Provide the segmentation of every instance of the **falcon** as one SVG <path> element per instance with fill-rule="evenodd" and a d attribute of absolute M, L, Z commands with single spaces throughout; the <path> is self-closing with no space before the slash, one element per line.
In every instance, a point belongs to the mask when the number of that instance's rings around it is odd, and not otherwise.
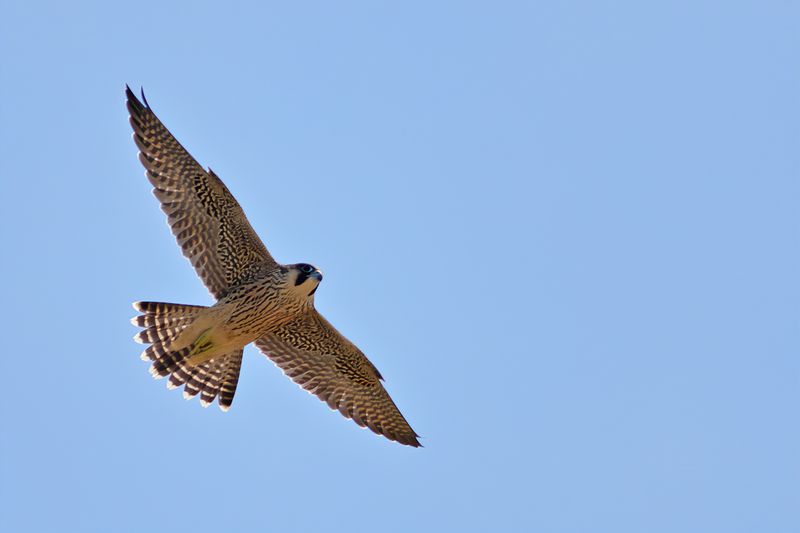
<path fill-rule="evenodd" d="M 158 302 L 137 302 L 132 305 L 140 313 L 131 323 L 143 329 L 133 339 L 147 345 L 141 359 L 152 361 L 150 372 L 156 378 L 168 377 L 167 388 L 184 387 L 184 398 L 199 396 L 204 407 L 216 400 L 224 412 L 231 407 L 240 373 L 244 346 L 252 342 L 295 383 L 359 425 L 404 445 L 419 447 L 418 437 L 381 384 L 383 377 L 366 356 L 315 310 L 314 297 L 323 276 L 320 269 L 308 263 L 282 264 L 275 261 L 251 226 L 236 199 L 212 169 L 205 170 L 174 137 L 152 111 L 143 93 L 141 102 L 126 85 L 127 107 L 141 164 L 180 247 L 216 301 L 211 307 Z"/>

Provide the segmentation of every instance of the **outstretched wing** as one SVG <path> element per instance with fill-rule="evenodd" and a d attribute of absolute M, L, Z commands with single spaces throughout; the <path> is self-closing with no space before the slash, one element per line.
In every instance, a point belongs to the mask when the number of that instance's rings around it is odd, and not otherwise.
<path fill-rule="evenodd" d="M 133 137 L 140 151 L 139 158 L 146 170 L 146 175 L 154 187 L 153 193 L 160 202 L 179 245 L 212 295 L 218 300 L 229 287 L 239 284 L 255 274 L 276 267 L 275 262 L 249 223 L 241 207 L 220 179 L 211 170 L 205 171 L 172 135 L 153 112 L 145 100 L 143 104 L 126 86 L 127 104 L 134 133 Z"/>
<path fill-rule="evenodd" d="M 356 423 L 388 438 L 410 446 L 420 446 L 416 434 L 402 415 L 380 382 L 383 377 L 360 350 L 343 336 L 323 317 L 315 310 L 311 309 L 269 335 L 255 341 L 255 345 L 293 380 L 306 390 L 314 394 L 347 418 L 352 418 Z"/>

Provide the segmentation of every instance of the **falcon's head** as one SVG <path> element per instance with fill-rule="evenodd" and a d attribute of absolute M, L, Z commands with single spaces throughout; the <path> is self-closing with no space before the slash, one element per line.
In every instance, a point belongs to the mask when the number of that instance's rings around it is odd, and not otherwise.
<path fill-rule="evenodd" d="M 297 291 L 302 293 L 308 296 L 312 296 L 317 289 L 323 277 L 321 270 L 312 265 L 304 263 L 300 263 L 292 265 L 288 265 L 290 285 Z"/>

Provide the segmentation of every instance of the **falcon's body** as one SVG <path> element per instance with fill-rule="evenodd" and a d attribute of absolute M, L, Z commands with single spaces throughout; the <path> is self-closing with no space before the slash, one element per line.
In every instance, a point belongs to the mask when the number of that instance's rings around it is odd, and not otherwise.
<path fill-rule="evenodd" d="M 189 360 L 195 364 L 220 356 L 235 348 L 240 348 L 293 319 L 297 315 L 313 309 L 313 295 L 309 295 L 322 279 L 318 269 L 313 270 L 314 275 L 299 285 L 295 285 L 299 270 L 295 267 L 278 266 L 260 274 L 252 280 L 232 287 L 216 304 L 199 312 L 199 316 L 170 342 L 169 348 L 174 351 L 195 347 L 196 342 L 202 334 L 204 349 L 198 346 Z"/>
<path fill-rule="evenodd" d="M 169 376 L 169 387 L 184 386 L 187 399 L 199 394 L 204 406 L 218 398 L 223 411 L 231 407 L 239 375 L 243 347 L 252 342 L 294 381 L 354 421 L 403 444 L 419 446 L 416 436 L 381 384 L 381 375 L 364 354 L 326 321 L 314 308 L 314 295 L 322 277 L 320 269 L 308 264 L 281 265 L 274 260 L 253 230 L 238 203 L 215 173 L 203 169 L 168 131 L 148 106 L 127 89 L 128 108 L 141 161 L 179 245 L 217 301 L 212 307 L 138 301 L 134 307 L 143 313 L 131 321 L 144 329 L 134 339 L 150 345 L 141 356 L 152 361 L 151 373 L 157 377 Z"/>

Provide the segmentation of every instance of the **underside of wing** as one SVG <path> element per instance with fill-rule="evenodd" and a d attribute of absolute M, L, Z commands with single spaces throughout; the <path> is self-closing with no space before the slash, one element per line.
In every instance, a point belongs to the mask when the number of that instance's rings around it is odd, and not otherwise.
<path fill-rule="evenodd" d="M 169 224 L 184 254 L 189 260 L 206 286 L 215 298 L 219 299 L 229 287 L 236 285 L 275 267 L 275 262 L 247 220 L 241 207 L 220 179 L 211 171 L 205 171 L 172 135 L 153 112 L 146 101 L 142 102 L 127 88 L 127 104 L 134 133 L 134 139 L 140 151 L 139 157 L 154 188 L 153 192 L 167 216 Z"/>
<path fill-rule="evenodd" d="M 301 387 L 315 395 L 346 417 L 353 419 L 356 423 L 388 438 L 410 446 L 420 446 L 415 433 L 398 409 L 381 383 L 381 377 L 377 370 L 361 351 L 344 337 L 318 313 L 313 309 L 270 334 L 255 341 L 256 346 Z"/>

